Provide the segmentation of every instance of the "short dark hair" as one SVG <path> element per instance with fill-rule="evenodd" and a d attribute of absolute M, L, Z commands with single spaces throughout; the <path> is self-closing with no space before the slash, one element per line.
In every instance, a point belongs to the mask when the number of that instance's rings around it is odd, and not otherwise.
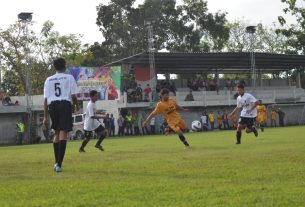
<path fill-rule="evenodd" d="M 162 90 L 161 88 L 160 95 L 162 95 L 169 94 L 169 90 L 167 88 L 163 88 Z"/>
<path fill-rule="evenodd" d="M 238 83 L 237 88 L 244 89 L 244 85 L 243 84 L 239 84 Z"/>
<path fill-rule="evenodd" d="M 99 93 L 95 90 L 91 90 L 93 91 L 90 91 L 89 96 L 92 97 L 96 95 L 97 94 Z"/>
<path fill-rule="evenodd" d="M 53 62 L 53 64 L 55 68 L 55 70 L 60 71 L 64 71 L 66 68 L 66 62 L 64 58 L 60 57 L 58 58 L 56 58 Z"/>

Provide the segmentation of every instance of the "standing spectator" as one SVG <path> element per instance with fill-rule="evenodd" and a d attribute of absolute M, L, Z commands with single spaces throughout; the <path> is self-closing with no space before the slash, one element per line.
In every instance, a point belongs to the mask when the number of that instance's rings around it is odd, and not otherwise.
<path fill-rule="evenodd" d="M 285 112 L 282 111 L 281 108 L 278 108 L 277 112 L 279 116 L 279 126 L 284 126 L 284 122 Z"/>
<path fill-rule="evenodd" d="M 218 129 L 221 130 L 223 121 L 222 119 L 222 115 L 221 115 L 220 111 L 218 111 L 217 118 Z"/>
<path fill-rule="evenodd" d="M 149 131 L 147 127 L 148 126 L 143 126 L 144 118 L 143 119 L 143 114 L 141 114 L 138 121 L 142 129 L 142 134 L 144 135 L 146 135 L 144 134 L 149 135 Z"/>
<path fill-rule="evenodd" d="M 109 115 L 107 112 L 106 116 L 103 121 L 106 132 L 107 131 L 109 137 L 110 125 L 110 120 Z"/>
<path fill-rule="evenodd" d="M 273 109 L 271 112 L 271 127 L 274 127 L 272 126 L 276 127 L 276 111 Z"/>
<path fill-rule="evenodd" d="M 22 145 L 25 131 L 25 125 L 21 119 L 17 124 L 17 130 L 18 138 L 17 143 L 18 145 Z"/>
<path fill-rule="evenodd" d="M 115 136 L 115 120 L 113 116 L 113 114 L 111 114 L 109 119 L 110 125 L 108 132 L 109 132 L 109 136 Z"/>
<path fill-rule="evenodd" d="M 233 113 L 231 118 L 232 122 L 232 127 L 233 129 L 237 129 L 237 116 L 235 112 L 234 115 Z"/>
<path fill-rule="evenodd" d="M 227 78 L 226 83 L 226 90 L 230 91 L 231 89 L 231 82 L 230 78 Z"/>
<path fill-rule="evenodd" d="M 209 120 L 210 124 L 211 130 L 214 130 L 214 124 L 215 118 L 212 110 L 208 115 Z"/>
<path fill-rule="evenodd" d="M 134 112 L 132 121 L 134 129 L 134 133 L 137 137 L 138 135 L 139 137 L 140 133 L 138 122 L 139 117 L 138 116 L 136 112 L 135 114 Z"/>
<path fill-rule="evenodd" d="M 125 117 L 126 123 L 126 134 L 129 135 L 133 135 L 132 122 L 133 116 L 129 113 L 130 114 L 126 115 L 126 119 Z"/>
<path fill-rule="evenodd" d="M 208 117 L 206 113 L 207 112 L 202 112 L 202 116 L 200 118 L 202 125 L 202 130 L 204 131 L 208 131 Z"/>
<path fill-rule="evenodd" d="M 170 87 L 169 85 L 169 89 L 174 95 L 175 97 L 176 95 L 176 93 L 177 89 L 175 85 L 175 82 L 171 82 Z"/>
<path fill-rule="evenodd" d="M 228 121 L 228 116 L 226 112 L 223 112 L 222 119 L 224 127 L 224 129 L 229 129 L 230 127 Z"/>
<path fill-rule="evenodd" d="M 118 136 L 124 136 L 125 134 L 124 135 L 125 127 L 125 122 L 124 124 L 125 120 L 124 118 L 120 113 L 118 120 L 117 121 L 119 129 L 118 130 Z"/>
<path fill-rule="evenodd" d="M 152 117 L 150 121 L 150 130 L 151 134 L 155 134 L 155 117 Z"/>

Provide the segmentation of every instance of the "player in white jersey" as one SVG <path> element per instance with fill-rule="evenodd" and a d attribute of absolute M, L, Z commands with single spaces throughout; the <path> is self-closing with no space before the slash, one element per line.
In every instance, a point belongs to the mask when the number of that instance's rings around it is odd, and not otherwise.
<path fill-rule="evenodd" d="M 95 103 L 98 99 L 98 93 L 96 90 L 92 90 L 91 92 L 90 90 L 90 100 L 87 106 L 84 124 L 85 139 L 83 140 L 82 144 L 79 149 L 79 152 L 85 152 L 84 147 L 85 149 L 85 147 L 92 137 L 92 132 L 95 131 L 98 137 L 98 141 L 94 146 L 102 151 L 104 151 L 104 149 L 101 145 L 102 142 L 106 136 L 107 132 L 106 130 L 98 120 L 99 119 L 104 119 L 107 117 L 104 115 L 98 115 L 97 116 Z"/>
<path fill-rule="evenodd" d="M 241 131 L 242 129 L 246 129 L 246 133 L 248 133 L 253 132 L 256 137 L 258 136 L 258 133 L 255 127 L 255 122 L 257 114 L 257 112 L 256 107 L 259 102 L 258 101 L 253 95 L 244 92 L 244 85 L 240 84 L 238 84 L 237 89 L 238 94 L 237 101 L 237 106 L 229 115 L 229 117 L 241 110 L 241 112 L 237 128 L 236 136 L 237 140 L 236 144 L 241 144 Z"/>
<path fill-rule="evenodd" d="M 55 160 L 54 170 L 57 172 L 62 172 L 62 163 L 64 158 L 66 147 L 68 132 L 72 130 L 72 104 L 76 106 L 76 112 L 78 109 L 76 94 L 78 93 L 78 89 L 74 77 L 71 75 L 64 73 L 66 69 L 66 64 L 65 59 L 61 58 L 56 58 L 53 62 L 56 72 L 56 74 L 47 78 L 44 84 L 44 118 L 43 123 L 46 128 L 48 125 L 48 115 L 49 113 L 52 123 L 51 128 L 55 130 L 55 133 L 53 141 L 53 146 L 54 150 Z"/>

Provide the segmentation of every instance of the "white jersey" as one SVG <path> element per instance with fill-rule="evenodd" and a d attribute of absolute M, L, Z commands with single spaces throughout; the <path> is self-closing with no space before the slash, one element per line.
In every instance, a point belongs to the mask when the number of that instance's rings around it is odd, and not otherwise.
<path fill-rule="evenodd" d="M 90 118 L 94 116 L 95 116 L 96 112 L 96 107 L 94 102 L 90 101 L 89 102 L 87 105 L 86 113 L 84 123 L 84 130 L 89 131 L 93 131 L 98 128 L 101 124 L 97 119 Z"/>
<path fill-rule="evenodd" d="M 207 125 L 208 123 L 208 119 L 207 115 L 202 115 L 200 119 L 201 119 L 201 122 L 203 125 Z"/>
<path fill-rule="evenodd" d="M 47 78 L 44 84 L 44 98 L 47 98 L 48 105 L 53 101 L 57 101 L 66 100 L 71 102 L 72 104 L 72 100 L 71 95 L 79 93 L 79 91 L 77 87 L 76 82 L 73 76 L 68 74 L 62 73 L 57 73 Z"/>
<path fill-rule="evenodd" d="M 242 108 L 241 115 L 240 115 L 241 117 L 254 118 L 257 116 L 257 111 L 256 107 L 249 113 L 247 113 L 247 110 L 254 106 L 255 102 L 257 102 L 257 99 L 255 97 L 248 93 L 244 93 L 244 95 L 242 96 L 238 96 L 237 101 L 237 107 Z"/>

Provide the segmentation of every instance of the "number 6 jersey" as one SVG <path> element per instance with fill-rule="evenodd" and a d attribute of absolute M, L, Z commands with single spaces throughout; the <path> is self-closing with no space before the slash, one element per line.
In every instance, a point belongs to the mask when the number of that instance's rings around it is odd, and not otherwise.
<path fill-rule="evenodd" d="M 47 78 L 44 84 L 44 98 L 47 98 L 48 106 L 51 102 L 56 101 L 60 101 L 64 100 L 69 101 L 72 103 L 71 95 L 76 94 L 80 91 L 78 89 L 76 83 L 76 82 L 73 76 L 68 74 L 62 73 L 57 73 Z"/>

